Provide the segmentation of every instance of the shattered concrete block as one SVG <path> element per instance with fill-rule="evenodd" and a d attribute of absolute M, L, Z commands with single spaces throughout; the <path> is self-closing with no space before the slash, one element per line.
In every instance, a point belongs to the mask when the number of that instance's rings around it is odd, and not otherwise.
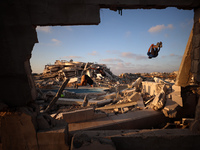
<path fill-rule="evenodd" d="M 133 93 L 130 97 L 127 98 L 129 102 L 134 102 L 135 100 L 135 102 L 139 100 L 141 96 L 138 92 Z"/>
<path fill-rule="evenodd" d="M 160 91 L 163 84 L 153 82 L 143 81 L 142 84 L 142 93 L 147 93 L 151 95 L 157 95 Z"/>
<path fill-rule="evenodd" d="M 103 150 L 101 149 L 108 150 L 114 150 L 116 149 L 114 144 L 111 139 L 106 138 L 102 137 L 98 137 L 93 135 L 94 134 L 86 134 L 82 132 L 77 132 L 79 133 L 75 133 L 72 139 L 71 146 L 71 150 L 94 150 L 92 149 L 99 150 Z"/>
<path fill-rule="evenodd" d="M 52 129 L 48 130 L 41 130 L 37 132 L 37 136 L 38 140 L 39 150 L 68 150 L 69 148 L 69 138 L 68 127 L 66 126 L 62 126 L 60 127 L 56 127 Z"/>
<path fill-rule="evenodd" d="M 179 106 L 180 107 L 181 106 L 174 101 L 170 99 L 166 99 L 166 103 L 163 109 L 162 110 L 163 113 L 166 117 L 171 118 L 176 118 L 177 114 L 177 110 Z"/>
<path fill-rule="evenodd" d="M 109 104 L 114 100 L 110 99 L 104 99 L 106 100 L 102 100 L 97 102 L 97 106 L 103 106 L 107 104 Z"/>
<path fill-rule="evenodd" d="M 1 126 L 0 130 L 1 136 L 2 150 L 20 150 L 25 149 L 38 150 L 37 138 L 36 134 L 36 130 L 32 122 L 32 118 L 30 115 L 20 112 L 1 112 L 0 115 L 0 126 Z"/>
<path fill-rule="evenodd" d="M 144 102 L 142 97 L 140 95 L 139 101 L 138 99 L 137 104 L 140 109 L 144 109 L 145 105 L 144 107 Z"/>
<path fill-rule="evenodd" d="M 87 96 L 86 94 L 83 101 L 82 107 L 86 107 L 88 105 L 88 101 Z"/>
<path fill-rule="evenodd" d="M 167 118 L 163 115 L 163 113 L 159 111 L 155 111 L 151 109 L 145 109 L 143 110 L 133 111 L 129 111 L 129 112 L 117 115 L 112 115 L 102 118 L 92 120 L 83 122 L 73 123 L 69 124 L 69 131 L 72 132 L 80 131 L 85 130 L 110 130 L 129 129 L 136 129 L 153 128 L 161 124 L 166 123 Z"/>
<path fill-rule="evenodd" d="M 113 93 L 105 95 L 106 96 L 101 96 L 97 99 L 112 99 L 116 98 L 117 93 L 115 92 L 113 92 Z"/>
<path fill-rule="evenodd" d="M 40 115 L 38 115 L 37 118 L 37 123 L 39 130 L 51 129 L 50 128 L 50 126 L 47 120 L 46 120 L 42 114 Z"/>
<path fill-rule="evenodd" d="M 128 112 L 129 110 L 129 108 L 127 107 L 123 107 L 125 108 L 121 108 L 121 112 L 124 113 Z"/>
<path fill-rule="evenodd" d="M 131 84 L 132 89 L 134 87 L 136 87 L 137 88 L 140 84 L 142 82 L 142 78 L 140 76 L 136 81 Z"/>
<path fill-rule="evenodd" d="M 83 99 L 79 99 L 67 98 L 58 98 L 58 102 L 57 100 L 56 104 L 67 105 L 82 105 L 83 103 Z M 89 100 L 88 103 L 88 105 L 96 105 L 98 101 L 96 100 Z"/>
<path fill-rule="evenodd" d="M 166 89 L 166 85 L 163 85 L 159 94 L 158 93 L 154 99 L 151 104 L 151 108 L 155 110 L 158 110 L 164 107 L 166 100 L 166 93 L 165 95 Z"/>
<path fill-rule="evenodd" d="M 128 107 L 132 106 L 137 105 L 137 102 L 130 102 L 126 103 L 122 103 L 110 105 L 107 105 L 103 107 L 95 108 L 95 110 L 103 110 L 116 109 L 121 108 Z"/>
<path fill-rule="evenodd" d="M 119 108 L 115 108 L 113 111 L 115 112 L 113 113 L 118 113 L 119 112 Z"/>
<path fill-rule="evenodd" d="M 64 120 L 68 123 L 72 123 L 86 121 L 98 118 L 106 117 L 106 114 L 99 113 L 95 113 L 93 108 L 85 108 L 87 109 L 83 109 L 67 112 L 60 113 L 62 114 L 62 119 Z"/>
<path fill-rule="evenodd" d="M 194 118 L 182 118 L 182 123 L 183 125 L 192 124 L 190 123 L 194 122 Z"/>

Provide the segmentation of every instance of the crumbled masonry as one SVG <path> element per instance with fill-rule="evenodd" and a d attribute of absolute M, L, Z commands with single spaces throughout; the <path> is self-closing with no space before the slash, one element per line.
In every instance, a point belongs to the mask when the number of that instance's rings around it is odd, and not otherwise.
<path fill-rule="evenodd" d="M 69 138 L 64 137 L 66 131 L 70 134 L 75 135 L 72 139 L 77 139 L 75 134 L 80 131 L 99 130 L 120 130 L 147 129 L 155 128 L 154 129 L 182 128 L 184 129 L 189 127 L 192 123 L 189 118 L 194 116 L 195 104 L 189 109 L 183 105 L 182 100 L 184 96 L 181 92 L 181 87 L 175 85 L 177 72 L 169 73 L 157 73 L 159 72 L 140 74 L 142 73 L 125 73 L 118 76 L 114 75 L 111 70 L 107 68 L 105 64 L 98 64 L 69 61 L 59 61 L 57 60 L 54 65 L 46 65 L 42 74 L 33 74 L 34 79 L 37 89 L 38 94 L 36 102 L 39 106 L 39 111 L 44 115 L 38 115 L 36 119 L 37 127 L 41 130 L 40 134 L 47 134 L 47 132 L 43 132 L 43 130 L 53 130 L 53 119 L 67 123 L 68 129 L 63 128 L 59 134 L 64 136 L 61 141 Z M 88 148 L 99 145 L 98 147 L 116 149 L 115 144 L 112 140 L 107 143 L 102 144 L 101 140 L 105 140 L 103 137 L 97 140 L 87 141 L 84 140 L 79 142 L 72 140 L 71 149 Z M 91 77 L 94 82 L 94 87 L 86 86 L 78 87 L 74 86 L 80 81 L 82 74 L 86 74 Z M 102 76 L 99 71 L 90 68 L 102 68 L 106 72 L 106 76 Z M 170 123 L 170 119 L 180 119 L 184 118 L 183 122 L 179 121 L 174 123 Z M 187 104 L 190 97 L 186 96 L 184 104 Z M 73 90 L 86 91 L 81 93 L 72 92 Z M 198 92 L 198 89 L 193 87 L 191 90 Z M 67 80 L 67 85 L 63 82 Z"/>

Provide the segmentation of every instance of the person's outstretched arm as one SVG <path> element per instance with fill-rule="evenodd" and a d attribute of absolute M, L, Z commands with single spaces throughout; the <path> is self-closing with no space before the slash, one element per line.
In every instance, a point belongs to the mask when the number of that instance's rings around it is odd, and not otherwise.
<path fill-rule="evenodd" d="M 150 52 L 151 48 L 151 46 L 152 48 L 154 44 L 150 44 L 152 45 L 150 46 L 148 52 Z"/>

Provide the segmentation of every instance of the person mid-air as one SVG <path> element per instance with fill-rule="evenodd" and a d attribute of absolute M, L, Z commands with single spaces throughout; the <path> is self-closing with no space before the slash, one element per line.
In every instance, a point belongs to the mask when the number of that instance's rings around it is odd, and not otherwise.
<path fill-rule="evenodd" d="M 162 42 L 157 42 L 157 44 L 156 45 L 152 44 L 151 45 L 149 48 L 148 52 L 147 53 L 149 59 L 154 58 L 158 56 L 158 52 L 160 51 L 160 48 L 162 48 Z"/>

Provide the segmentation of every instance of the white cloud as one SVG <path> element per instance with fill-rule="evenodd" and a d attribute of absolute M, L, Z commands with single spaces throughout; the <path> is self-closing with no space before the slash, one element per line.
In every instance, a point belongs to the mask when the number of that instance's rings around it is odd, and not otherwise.
<path fill-rule="evenodd" d="M 166 27 L 163 23 L 162 25 L 158 25 L 151 27 L 148 31 L 148 32 L 153 33 L 160 32 L 165 29 L 173 29 L 173 25 L 172 24 L 168 24 Z"/>
<path fill-rule="evenodd" d="M 147 59 L 147 57 L 143 55 L 133 54 L 135 53 L 129 52 L 122 52 L 120 56 L 126 58 L 134 59 L 138 60 Z"/>
<path fill-rule="evenodd" d="M 173 25 L 171 24 L 167 24 L 169 25 L 165 28 L 173 29 Z"/>
<path fill-rule="evenodd" d="M 58 45 L 62 42 L 56 39 L 52 39 L 51 41 L 56 45 Z"/>
<path fill-rule="evenodd" d="M 119 62 L 120 63 L 112 64 L 107 64 L 108 67 L 110 67 L 112 72 L 116 75 L 118 75 L 124 73 L 135 73 L 139 72 L 141 73 L 145 72 L 150 71 L 152 67 L 149 67 L 151 66 L 147 64 L 145 65 L 135 64 L 128 62 L 127 63 Z"/>
<path fill-rule="evenodd" d="M 83 57 L 78 56 L 65 56 L 60 58 L 61 59 L 79 59 Z"/>
<path fill-rule="evenodd" d="M 121 52 L 117 50 L 107 50 L 106 52 L 110 54 L 119 54 Z"/>
<path fill-rule="evenodd" d="M 52 28 L 49 26 L 48 26 L 40 27 L 42 26 L 37 26 L 36 30 L 39 32 L 51 33 L 52 31 L 51 32 Z"/>
<path fill-rule="evenodd" d="M 98 52 L 97 51 L 93 51 L 90 53 L 87 54 L 90 55 L 94 56 L 98 55 Z"/>
<path fill-rule="evenodd" d="M 179 55 L 172 53 L 168 55 L 163 55 L 162 58 L 172 58 L 173 57 L 177 59 L 182 59 L 183 56 L 181 55 Z"/>
<path fill-rule="evenodd" d="M 101 61 L 108 62 L 123 62 L 123 60 L 116 58 L 109 58 L 107 59 L 101 59 Z"/>

